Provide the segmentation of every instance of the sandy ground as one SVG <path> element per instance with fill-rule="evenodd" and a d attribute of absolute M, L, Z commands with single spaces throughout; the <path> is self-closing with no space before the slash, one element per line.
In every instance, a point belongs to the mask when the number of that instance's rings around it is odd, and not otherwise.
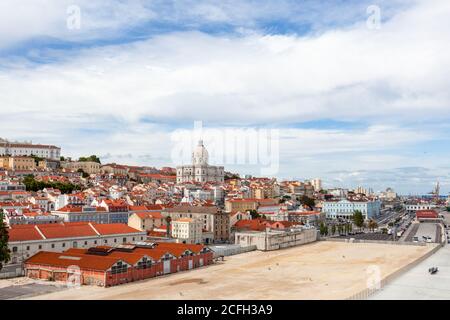
<path fill-rule="evenodd" d="M 367 279 L 374 274 L 367 271 L 378 267 L 383 278 L 431 250 L 431 247 L 407 246 L 383 244 L 365 244 L 322 241 L 311 244 L 272 252 L 262 252 L 256 251 L 226 258 L 226 262 L 220 262 L 212 266 L 109 288 L 85 286 L 33 297 L 35 299 L 199 299 L 343 299 L 367 287 Z"/>

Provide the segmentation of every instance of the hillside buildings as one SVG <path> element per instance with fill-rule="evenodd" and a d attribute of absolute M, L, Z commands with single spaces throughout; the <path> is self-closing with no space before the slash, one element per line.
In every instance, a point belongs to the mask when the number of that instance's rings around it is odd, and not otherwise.
<path fill-rule="evenodd" d="M 209 182 L 213 182 L 224 183 L 224 166 L 212 166 L 208 164 L 209 157 L 208 152 L 204 146 L 202 140 L 200 140 L 197 146 L 192 154 L 192 165 L 180 166 L 177 167 L 177 175 L 176 179 L 177 183 L 194 182 L 200 182 L 204 183 Z"/>

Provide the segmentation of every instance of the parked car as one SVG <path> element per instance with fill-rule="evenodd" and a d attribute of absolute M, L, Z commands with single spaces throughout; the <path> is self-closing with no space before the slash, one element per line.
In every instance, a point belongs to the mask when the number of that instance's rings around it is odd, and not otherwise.
<path fill-rule="evenodd" d="M 416 236 L 413 237 L 413 242 L 417 243 L 418 241 L 419 243 L 419 238 Z"/>
<path fill-rule="evenodd" d="M 433 268 L 429 268 L 429 270 L 428 270 L 431 275 L 432 273 L 432 275 L 438 272 L 438 268 L 436 267 L 431 267 Z"/>

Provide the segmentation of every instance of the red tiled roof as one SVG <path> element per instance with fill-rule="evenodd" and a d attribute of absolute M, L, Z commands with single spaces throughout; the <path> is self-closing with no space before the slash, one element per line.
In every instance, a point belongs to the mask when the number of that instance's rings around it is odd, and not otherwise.
<path fill-rule="evenodd" d="M 67 268 L 67 267 L 76 265 L 82 269 L 105 271 L 115 264 L 115 263 L 121 259 L 115 257 L 103 256 L 99 257 L 99 256 L 83 254 L 70 253 L 66 252 L 61 253 L 41 251 L 36 254 L 25 261 L 25 263 L 34 264 L 63 267 Z"/>
<path fill-rule="evenodd" d="M 40 240 L 44 239 L 40 233 L 47 239 L 72 238 L 98 236 L 97 232 L 101 235 L 128 234 L 133 233 L 141 233 L 141 231 L 132 228 L 125 224 L 118 223 L 112 224 L 99 224 L 84 222 L 74 222 L 70 223 L 45 224 L 33 225 L 13 225 L 9 231 L 10 237 L 10 241 L 25 241 Z"/>
<path fill-rule="evenodd" d="M 141 219 L 163 219 L 161 212 L 138 212 L 136 213 L 135 214 Z"/>
<path fill-rule="evenodd" d="M 102 235 L 120 234 L 133 233 L 139 233 L 140 231 L 129 226 L 125 224 L 117 223 L 113 223 L 115 224 L 92 224 L 97 231 Z"/>
<path fill-rule="evenodd" d="M 416 218 L 425 218 L 436 219 L 439 217 L 437 212 L 434 210 L 420 210 L 416 211 Z"/>
<path fill-rule="evenodd" d="M 42 237 L 36 228 L 34 228 L 34 225 L 24 225 L 22 226 L 26 226 L 25 228 L 21 228 L 22 225 L 16 225 L 14 227 L 8 230 L 9 236 L 9 242 L 24 241 L 36 240 L 40 240 L 44 239 Z"/>

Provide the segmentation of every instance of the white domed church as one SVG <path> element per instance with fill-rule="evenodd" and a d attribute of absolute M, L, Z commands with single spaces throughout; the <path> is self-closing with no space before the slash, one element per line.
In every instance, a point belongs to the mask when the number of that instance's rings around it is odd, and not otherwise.
<path fill-rule="evenodd" d="M 200 140 L 197 146 L 192 154 L 192 165 L 180 166 L 177 167 L 177 183 L 194 182 L 199 182 L 203 183 L 210 182 L 215 182 L 224 183 L 224 166 L 214 166 L 208 165 L 208 152 L 204 146 L 203 142 L 204 141 Z"/>

